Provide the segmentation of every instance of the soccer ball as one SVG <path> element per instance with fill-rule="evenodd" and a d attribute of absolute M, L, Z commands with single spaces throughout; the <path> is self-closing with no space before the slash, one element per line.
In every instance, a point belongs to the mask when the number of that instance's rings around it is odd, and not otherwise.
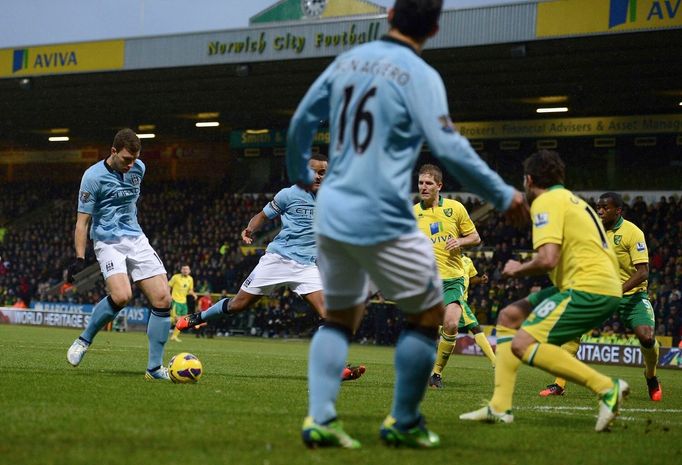
<path fill-rule="evenodd" d="M 194 355 L 186 352 L 182 352 L 172 357 L 169 363 L 168 368 L 170 379 L 175 383 L 196 383 L 200 378 L 203 372 L 202 362 Z"/>

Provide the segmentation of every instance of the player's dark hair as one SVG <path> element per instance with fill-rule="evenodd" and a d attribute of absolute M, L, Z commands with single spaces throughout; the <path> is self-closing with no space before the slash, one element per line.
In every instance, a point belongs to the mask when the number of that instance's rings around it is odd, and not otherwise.
<path fill-rule="evenodd" d="M 563 184 L 565 177 L 565 165 L 556 151 L 540 150 L 527 158 L 524 162 L 524 174 L 532 177 L 533 182 L 537 187 L 546 188 L 559 184 Z"/>
<path fill-rule="evenodd" d="M 624 204 L 622 197 L 620 194 L 613 192 L 608 192 L 601 194 L 599 198 L 601 200 L 607 200 L 607 199 L 617 208 L 623 208 Z"/>
<path fill-rule="evenodd" d="M 322 162 L 328 162 L 328 157 L 325 155 L 320 153 L 316 153 L 311 155 L 311 160 L 321 161 Z"/>
<path fill-rule="evenodd" d="M 425 39 L 438 23 L 442 8 L 443 0 L 396 0 L 393 8 L 394 14 L 390 25 L 395 28 L 403 34 L 415 39 L 420 40 Z"/>
<path fill-rule="evenodd" d="M 132 154 L 138 153 L 141 149 L 141 143 L 139 138 L 133 130 L 129 128 L 125 128 L 117 132 L 114 138 L 112 146 L 117 152 L 126 149 Z"/>
<path fill-rule="evenodd" d="M 435 182 L 442 183 L 443 176 L 442 171 L 438 166 L 431 164 L 424 164 L 419 170 L 418 175 L 420 176 L 424 174 L 428 174 L 433 176 Z"/>

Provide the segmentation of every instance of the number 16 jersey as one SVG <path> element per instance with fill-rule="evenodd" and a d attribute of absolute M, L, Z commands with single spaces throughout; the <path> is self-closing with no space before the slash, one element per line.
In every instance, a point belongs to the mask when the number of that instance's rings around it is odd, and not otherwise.
<path fill-rule="evenodd" d="M 342 54 L 321 74 L 304 97 L 292 119 L 287 139 L 287 168 L 291 181 L 310 182 L 307 164 L 311 142 L 321 120 L 329 121 L 330 132 L 328 169 L 317 199 L 315 225 L 317 233 L 342 242 L 358 245 L 371 245 L 417 232 L 412 206 L 411 191 L 414 166 L 424 139 L 449 172 L 454 175 L 471 191 L 490 201 L 500 210 L 505 210 L 511 203 L 513 190 L 479 158 L 466 139 L 456 132 L 450 120 L 445 89 L 439 74 L 431 67 L 407 44 L 389 37 L 359 46 Z"/>
<path fill-rule="evenodd" d="M 550 271 L 549 276 L 553 284 L 562 292 L 570 289 L 603 295 L 622 297 L 622 288 L 618 273 L 618 263 L 614 252 L 609 242 L 599 217 L 587 203 L 562 186 L 558 185 L 550 188 L 535 199 L 531 206 L 533 247 L 536 251 L 540 246 L 550 243 L 560 245 L 561 254 L 558 264 Z"/>

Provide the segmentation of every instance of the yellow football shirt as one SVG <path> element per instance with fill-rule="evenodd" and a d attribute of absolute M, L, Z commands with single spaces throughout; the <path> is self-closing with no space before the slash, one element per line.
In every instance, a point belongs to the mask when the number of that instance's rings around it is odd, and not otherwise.
<path fill-rule="evenodd" d="M 463 298 L 466 302 L 468 299 L 468 290 L 470 282 L 470 278 L 475 277 L 478 273 L 472 260 L 463 254 L 462 259 L 464 270 L 464 293 Z"/>
<path fill-rule="evenodd" d="M 194 287 L 193 278 L 189 275 L 185 277 L 180 273 L 177 273 L 172 276 L 169 282 L 172 291 L 171 294 L 172 300 L 178 303 L 185 304 L 187 301 L 187 296 L 189 292 L 193 290 Z"/>
<path fill-rule="evenodd" d="M 619 265 L 619 270 L 621 283 L 627 281 L 636 271 L 635 264 L 649 263 L 648 253 L 644 233 L 634 224 L 621 217 L 611 229 L 606 231 L 607 235 L 616 255 Z M 630 295 L 638 292 L 647 290 L 648 282 L 646 281 L 627 292 L 624 295 Z"/>
<path fill-rule="evenodd" d="M 431 240 L 437 265 L 442 280 L 464 277 L 464 272 L 460 249 L 449 251 L 445 250 L 446 241 L 451 238 L 457 238 L 468 235 L 476 231 L 475 227 L 468 214 L 465 207 L 458 201 L 440 197 L 437 206 L 430 208 L 425 208 L 422 202 L 415 204 L 413 208 L 419 229 Z"/>
<path fill-rule="evenodd" d="M 557 266 L 548 273 L 553 284 L 562 291 L 572 289 L 596 294 L 621 297 L 622 289 L 618 273 L 618 263 L 613 249 L 609 243 L 600 218 L 587 203 L 562 186 L 553 186 L 534 200 L 531 206 L 533 248 L 537 250 L 541 246 L 548 243 L 561 245 L 561 255 Z"/>

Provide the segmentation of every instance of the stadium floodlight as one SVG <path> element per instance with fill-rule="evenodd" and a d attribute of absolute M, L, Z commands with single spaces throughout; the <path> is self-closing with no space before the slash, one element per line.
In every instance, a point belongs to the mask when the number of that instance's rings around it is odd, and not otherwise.
<path fill-rule="evenodd" d="M 546 107 L 542 108 L 537 108 L 536 111 L 538 113 L 553 113 L 566 112 L 568 111 L 568 107 Z"/>
<path fill-rule="evenodd" d="M 221 124 L 219 122 L 215 121 L 208 121 L 206 122 L 196 122 L 195 125 L 197 128 L 212 127 L 217 127 Z"/>
<path fill-rule="evenodd" d="M 140 133 L 136 135 L 141 139 L 151 139 L 156 137 L 157 136 L 153 133 Z"/>
<path fill-rule="evenodd" d="M 47 139 L 51 142 L 65 142 L 70 140 L 71 139 L 67 136 L 52 136 Z"/>
<path fill-rule="evenodd" d="M 682 106 L 682 101 L 680 101 L 679 104 L 679 106 Z"/>

